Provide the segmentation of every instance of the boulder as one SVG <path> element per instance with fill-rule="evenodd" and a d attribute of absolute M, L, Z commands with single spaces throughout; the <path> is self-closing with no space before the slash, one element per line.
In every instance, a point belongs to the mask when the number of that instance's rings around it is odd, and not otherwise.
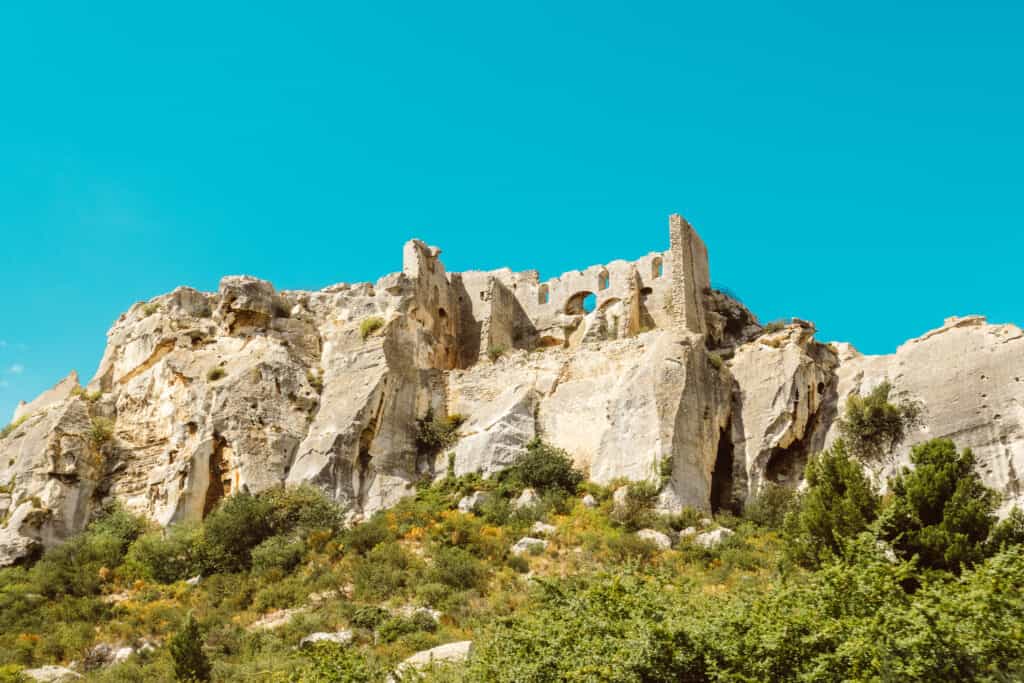
<path fill-rule="evenodd" d="M 547 548 L 549 542 L 542 539 L 531 537 L 524 537 L 519 540 L 512 546 L 511 551 L 514 555 L 532 554 L 540 552 Z"/>
<path fill-rule="evenodd" d="M 531 533 L 537 536 L 549 536 L 554 534 L 557 530 L 555 526 L 541 521 L 537 521 L 532 526 L 530 530 Z"/>
<path fill-rule="evenodd" d="M 454 663 L 463 662 L 469 657 L 472 647 L 472 641 L 457 641 L 415 653 L 399 664 L 395 672 L 400 675 L 412 670 L 422 670 L 434 664 Z M 395 677 L 389 677 L 390 682 L 396 681 Z"/>
<path fill-rule="evenodd" d="M 68 668 L 54 665 L 48 665 L 42 667 L 31 669 L 27 669 L 20 672 L 23 677 L 43 683 L 61 683 L 82 678 L 80 674 Z"/>
<path fill-rule="evenodd" d="M 348 630 L 343 630 L 336 632 L 316 632 L 302 638 L 300 642 L 300 648 L 321 642 L 325 642 L 337 644 L 343 646 L 350 644 L 354 638 L 352 631 Z"/>
<path fill-rule="evenodd" d="M 460 512 L 467 513 L 478 511 L 480 507 L 491 498 L 491 493 L 484 491 L 474 491 L 473 493 L 460 499 L 458 503 L 457 508 Z"/>
<path fill-rule="evenodd" d="M 532 488 L 525 488 L 522 492 L 513 502 L 513 508 L 517 510 L 532 507 L 540 502 L 540 498 Z"/>
<path fill-rule="evenodd" d="M 652 543 L 660 549 L 665 550 L 671 548 L 672 542 L 668 535 L 653 529 L 642 529 L 636 532 L 636 537 Z"/>
<path fill-rule="evenodd" d="M 581 502 L 584 507 L 591 508 L 597 508 L 598 504 L 597 500 L 592 495 L 588 493 L 583 496 Z"/>
<path fill-rule="evenodd" d="M 706 548 L 713 548 L 718 546 L 727 538 L 735 534 L 729 528 L 719 527 L 719 528 L 699 534 L 694 539 L 695 543 Z"/>

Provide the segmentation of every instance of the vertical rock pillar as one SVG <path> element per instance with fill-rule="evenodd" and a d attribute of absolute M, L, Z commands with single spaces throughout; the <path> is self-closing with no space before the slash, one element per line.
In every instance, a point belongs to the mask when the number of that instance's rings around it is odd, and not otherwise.
<path fill-rule="evenodd" d="M 706 334 L 706 323 L 704 301 L 704 293 L 710 286 L 707 250 L 702 240 L 690 224 L 680 215 L 674 214 L 669 217 L 672 309 L 673 326 L 679 331 L 701 334 Z"/>

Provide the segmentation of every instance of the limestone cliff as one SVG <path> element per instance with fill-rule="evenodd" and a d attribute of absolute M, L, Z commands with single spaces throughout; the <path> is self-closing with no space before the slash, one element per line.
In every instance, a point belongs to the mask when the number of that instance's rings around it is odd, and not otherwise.
<path fill-rule="evenodd" d="M 447 471 L 493 473 L 510 464 L 535 435 L 563 448 L 598 482 L 646 479 L 663 484 L 659 503 L 666 509 L 737 507 L 766 480 L 798 484 L 806 458 L 834 438 L 838 410 L 848 393 L 865 390 L 884 380 L 925 404 L 928 417 L 920 437 L 949 436 L 978 453 L 987 480 L 1011 501 L 1021 497 L 1018 474 L 1024 467 L 1024 336 L 1017 327 L 988 325 L 980 318 L 955 319 L 888 356 L 860 356 L 848 345 L 818 343 L 811 324 L 801 321 L 767 332 L 736 299 L 710 288 L 707 252 L 695 231 L 679 216 L 670 218 L 669 250 L 570 273 L 542 282 L 535 271 L 446 272 L 437 249 L 414 240 L 405 245 L 402 271 L 371 283 L 334 285 L 317 292 L 276 291 L 270 283 L 249 277 L 226 277 L 215 294 L 183 288 L 132 307 L 112 326 L 98 372 L 84 389 L 74 373 L 18 411 L 0 446 L 0 565 L 16 561 L 79 530 L 104 503 L 115 499 L 163 524 L 202 518 L 224 495 L 307 481 L 324 489 L 357 520 L 411 493 L 416 482 Z M 457 413 L 467 416 L 454 447 L 439 454 L 417 447 L 418 420 Z"/>

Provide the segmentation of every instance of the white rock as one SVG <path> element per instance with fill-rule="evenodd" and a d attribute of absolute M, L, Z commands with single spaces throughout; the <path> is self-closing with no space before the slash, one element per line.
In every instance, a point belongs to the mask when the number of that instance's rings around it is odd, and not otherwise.
<path fill-rule="evenodd" d="M 671 548 L 672 542 L 670 538 L 665 534 L 653 529 L 643 529 L 636 532 L 637 537 L 655 544 L 660 549 L 665 550 Z"/>
<path fill-rule="evenodd" d="M 532 534 L 539 536 L 549 536 L 555 533 L 557 529 L 555 526 L 541 521 L 537 521 L 532 526 L 530 530 Z"/>
<path fill-rule="evenodd" d="M 396 673 L 402 674 L 410 670 L 419 670 L 424 669 L 435 663 L 456 663 L 465 661 L 469 657 L 472 647 L 472 641 L 457 641 L 415 653 L 397 666 Z M 389 677 L 389 681 L 395 681 L 395 677 Z"/>
<path fill-rule="evenodd" d="M 721 544 L 724 539 L 735 534 L 728 528 L 721 527 L 716 529 L 697 535 L 694 540 L 699 545 L 706 548 L 713 548 Z"/>
<path fill-rule="evenodd" d="M 112 661 L 114 664 L 123 662 L 129 658 L 136 651 L 131 647 L 126 646 L 117 649 L 114 653 Z"/>
<path fill-rule="evenodd" d="M 340 645 L 347 645 L 351 643 L 354 637 L 352 631 L 348 630 L 343 630 L 336 632 L 318 632 L 305 636 L 300 642 L 300 647 L 304 647 L 315 643 L 324 642 L 334 643 Z"/>
<path fill-rule="evenodd" d="M 512 546 L 511 551 L 514 555 L 520 555 L 542 551 L 548 547 L 548 541 L 541 539 L 530 537 L 523 537 Z"/>
<path fill-rule="evenodd" d="M 598 506 L 598 502 L 592 495 L 588 493 L 582 498 L 581 502 L 585 507 L 590 508 L 594 508 Z"/>
<path fill-rule="evenodd" d="M 201 576 L 197 575 L 186 580 L 186 584 L 190 586 L 197 586 L 201 581 Z"/>
<path fill-rule="evenodd" d="M 616 511 L 621 511 L 626 507 L 629 495 L 629 490 L 628 486 L 621 486 L 614 491 L 612 495 L 613 507 Z"/>
<path fill-rule="evenodd" d="M 696 527 L 691 526 L 683 529 L 679 533 L 680 538 L 693 537 L 697 535 L 698 531 Z"/>
<path fill-rule="evenodd" d="M 526 488 L 514 502 L 513 500 L 513 508 L 517 510 L 534 506 L 540 502 L 540 498 L 532 488 Z"/>
<path fill-rule="evenodd" d="M 467 513 L 476 511 L 486 502 L 491 498 L 491 493 L 484 491 L 474 491 L 473 493 L 460 499 L 457 507 L 460 512 Z"/>
<path fill-rule="evenodd" d="M 32 680 L 47 683 L 58 683 L 81 678 L 83 676 L 72 670 L 64 667 L 53 665 L 49 665 L 38 668 L 30 669 L 21 671 L 22 675 Z"/>

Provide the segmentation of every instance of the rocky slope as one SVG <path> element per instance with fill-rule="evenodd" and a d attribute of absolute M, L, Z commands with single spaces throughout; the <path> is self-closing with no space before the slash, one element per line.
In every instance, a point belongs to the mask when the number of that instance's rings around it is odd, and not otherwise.
<path fill-rule="evenodd" d="M 541 282 L 535 271 L 446 273 L 437 249 L 414 240 L 405 245 L 403 270 L 373 283 L 335 285 L 316 292 L 276 291 L 270 283 L 249 277 L 226 277 L 215 294 L 183 288 L 132 307 L 112 327 L 98 373 L 83 389 L 74 373 L 32 402 L 20 406 L 0 445 L 0 564 L 10 564 L 81 529 L 94 511 L 113 498 L 163 524 L 202 518 L 223 496 L 297 482 L 314 482 L 359 518 L 408 495 L 416 482 L 447 471 L 493 473 L 511 462 L 536 435 L 566 450 L 599 483 L 619 478 L 660 482 L 663 508 L 737 506 L 767 480 L 797 485 L 807 456 L 835 439 L 837 416 L 846 396 L 886 381 L 927 408 L 923 431 L 907 442 L 945 435 L 976 451 L 988 483 L 1004 493 L 1008 504 L 1022 497 L 1018 476 L 1024 464 L 1024 334 L 1013 325 L 989 325 L 979 317 L 953 319 L 888 356 L 861 356 L 850 345 L 818 343 L 811 324 L 800 321 L 767 332 L 739 302 L 710 288 L 706 250 L 691 226 L 675 215 L 670 221 L 670 249 L 632 262 L 617 261 Z M 455 446 L 438 453 L 418 440 L 421 421 L 455 414 L 465 415 Z"/>

